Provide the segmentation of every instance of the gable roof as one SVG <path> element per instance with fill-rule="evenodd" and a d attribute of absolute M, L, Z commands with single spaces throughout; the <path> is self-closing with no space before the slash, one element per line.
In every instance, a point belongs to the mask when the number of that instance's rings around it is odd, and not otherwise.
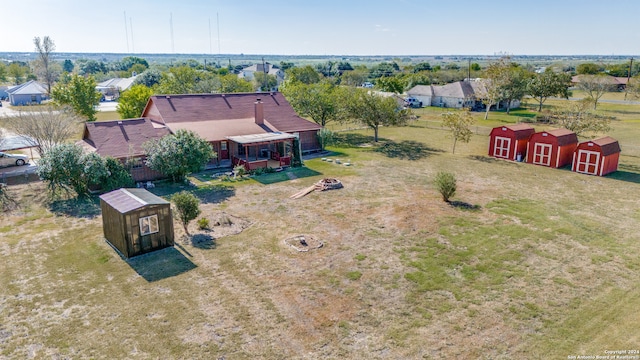
<path fill-rule="evenodd" d="M 96 87 L 99 88 L 115 88 L 121 91 L 126 90 L 131 87 L 137 76 L 133 76 L 128 78 L 114 78 L 98 83 Z"/>
<path fill-rule="evenodd" d="M 546 133 L 556 138 L 556 140 L 559 146 L 563 146 L 569 144 L 577 144 L 578 141 L 577 136 L 575 133 L 567 129 L 554 129 L 537 133 L 542 134 Z"/>
<path fill-rule="evenodd" d="M 170 130 L 161 124 L 153 123 L 150 119 L 142 118 L 137 119 L 119 120 L 99 122 L 86 122 L 83 136 L 82 145 L 97 152 L 100 156 L 110 156 L 116 158 L 125 158 L 129 156 L 143 156 L 145 153 L 141 145 L 145 142 L 152 139 L 156 139 L 170 134 Z"/>
<path fill-rule="evenodd" d="M 408 95 L 427 96 L 433 96 L 433 90 L 431 85 L 417 85 L 415 86 L 409 90 L 407 92 Z"/>
<path fill-rule="evenodd" d="M 607 136 L 601 138 L 584 142 L 587 143 L 593 143 L 599 146 L 604 156 L 608 155 L 621 152 L 621 149 L 618 141 L 611 137 Z"/>
<path fill-rule="evenodd" d="M 167 125 L 178 123 L 193 123 L 205 121 L 235 120 L 246 119 L 255 119 L 255 103 L 259 99 L 263 102 L 264 120 L 271 126 L 273 131 L 294 132 L 302 131 L 319 130 L 321 126 L 298 116 L 295 111 L 281 93 L 248 93 L 214 94 L 166 95 L 156 95 L 151 97 L 143 113 L 143 117 L 147 117 Z"/>
<path fill-rule="evenodd" d="M 23 95 L 46 94 L 47 92 L 44 86 L 34 80 L 30 81 L 7 89 L 7 93 L 14 95 Z"/>
<path fill-rule="evenodd" d="M 474 96 L 474 89 L 469 82 L 465 81 L 460 81 L 448 84 L 439 86 L 432 86 L 434 96 L 446 97 L 457 98 L 468 98 Z"/>
<path fill-rule="evenodd" d="M 99 196 L 99 198 L 108 204 L 122 214 L 141 208 L 147 205 L 164 205 L 169 204 L 169 202 L 144 189 L 138 188 L 122 188 Z"/>
<path fill-rule="evenodd" d="M 271 75 L 276 75 L 280 74 L 281 69 L 274 67 L 274 65 L 268 62 L 264 64 L 260 63 L 251 65 L 246 67 L 241 70 L 244 72 L 252 72 L 250 73 L 259 72 L 265 72 L 265 68 L 266 68 L 266 72 Z"/>

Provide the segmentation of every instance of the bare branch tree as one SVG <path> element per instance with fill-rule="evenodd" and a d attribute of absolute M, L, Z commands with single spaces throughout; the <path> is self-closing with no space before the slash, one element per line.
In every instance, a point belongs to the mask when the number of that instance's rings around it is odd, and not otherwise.
<path fill-rule="evenodd" d="M 38 58 L 35 62 L 36 66 L 36 72 L 39 78 L 44 79 L 47 85 L 47 92 L 51 94 L 51 88 L 55 80 L 55 74 L 53 70 L 51 58 L 51 54 L 55 49 L 55 43 L 49 36 L 45 36 L 42 40 L 38 37 L 34 38 L 35 49 L 38 54 Z"/>
<path fill-rule="evenodd" d="M 612 77 L 608 75 L 602 74 L 596 75 L 578 75 L 579 82 L 578 83 L 578 88 L 585 91 L 593 102 L 594 110 L 597 108 L 597 104 L 599 100 L 606 92 L 613 91 L 615 88 Z"/>
<path fill-rule="evenodd" d="M 80 127 L 83 122 L 69 107 L 57 107 L 50 105 L 39 107 L 38 111 L 19 111 L 17 116 L 12 117 L 6 121 L 8 129 L 17 135 L 22 137 L 32 146 L 34 146 L 41 157 L 54 146 L 67 141 L 80 132 Z"/>

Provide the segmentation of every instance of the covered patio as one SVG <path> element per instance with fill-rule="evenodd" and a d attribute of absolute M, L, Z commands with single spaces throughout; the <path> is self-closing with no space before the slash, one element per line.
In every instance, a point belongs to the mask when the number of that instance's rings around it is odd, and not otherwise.
<path fill-rule="evenodd" d="M 270 132 L 266 133 L 226 137 L 230 142 L 230 150 L 232 166 L 243 165 L 247 171 L 254 170 L 260 168 L 279 168 L 291 165 L 293 142 L 296 136 L 291 134 L 279 132 Z"/>

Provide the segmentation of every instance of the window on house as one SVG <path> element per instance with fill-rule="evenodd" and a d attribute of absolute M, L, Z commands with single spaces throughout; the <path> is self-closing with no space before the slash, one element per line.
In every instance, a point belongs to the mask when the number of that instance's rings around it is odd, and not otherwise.
<path fill-rule="evenodd" d="M 138 169 L 143 167 L 143 162 L 142 158 L 135 158 L 131 160 L 131 168 L 134 169 Z"/>
<path fill-rule="evenodd" d="M 143 217 L 139 219 L 140 229 L 140 235 L 142 236 L 151 234 L 159 232 L 158 218 L 157 215 L 150 215 L 152 216 Z"/>

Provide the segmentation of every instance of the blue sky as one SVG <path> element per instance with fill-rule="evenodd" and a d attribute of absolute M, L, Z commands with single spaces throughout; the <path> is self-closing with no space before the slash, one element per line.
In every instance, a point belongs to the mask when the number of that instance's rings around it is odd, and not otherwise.
<path fill-rule="evenodd" d="M 516 55 L 640 55 L 640 0 L 618 0 L 611 2 L 587 0 L 522 1 L 514 0 L 475 1 L 425 0 L 326 0 L 322 1 L 282 0 L 223 0 L 128 0 L 91 1 L 71 0 L 34 0 L 24 3 L 8 0 L 0 0 L 0 26 L 3 32 L 0 42 L 0 52 L 8 51 L 25 52 L 33 51 L 33 37 L 48 35 L 55 41 L 57 52 L 159 53 L 325 55 L 410 55 L 467 54 L 490 55 L 500 52 Z M 173 26 L 173 43 L 171 35 L 171 22 Z"/>

